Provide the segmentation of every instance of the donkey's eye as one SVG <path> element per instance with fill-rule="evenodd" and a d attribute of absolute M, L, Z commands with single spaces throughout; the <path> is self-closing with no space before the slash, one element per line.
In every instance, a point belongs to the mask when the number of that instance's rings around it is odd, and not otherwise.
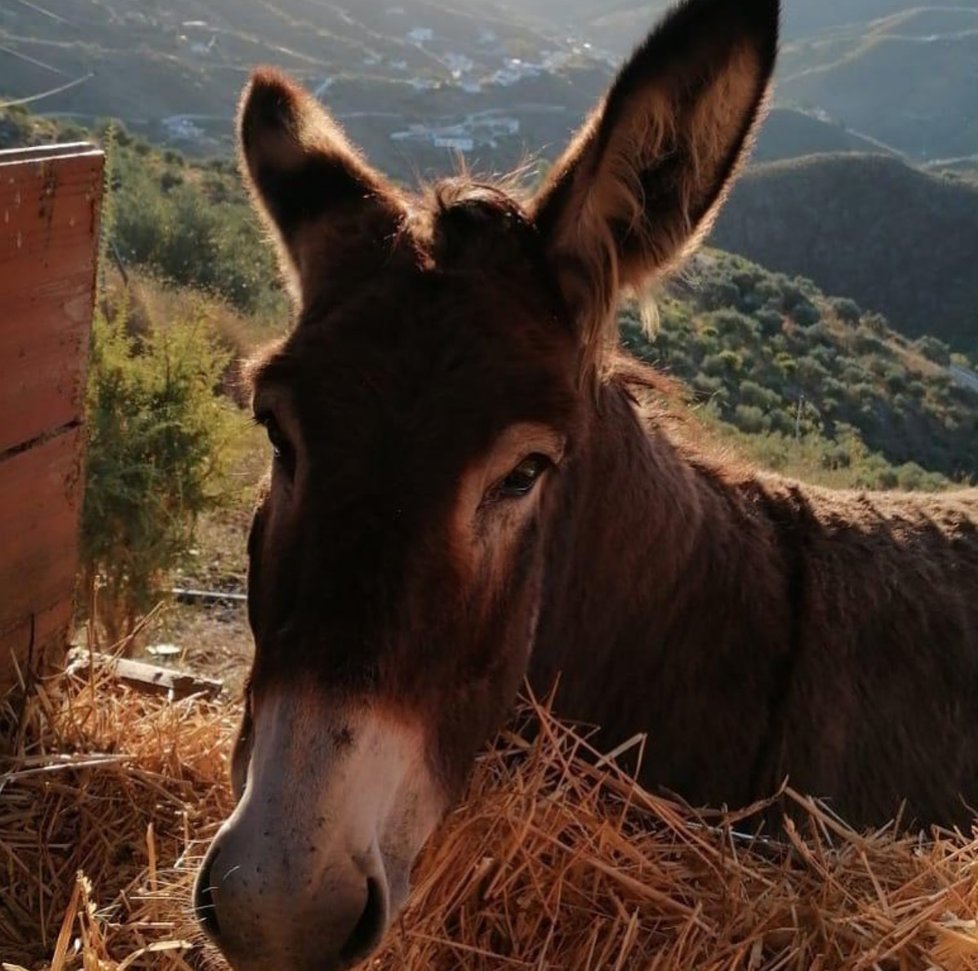
<path fill-rule="evenodd" d="M 543 454 L 535 453 L 526 457 L 500 482 L 496 491 L 497 496 L 501 498 L 517 498 L 525 496 L 531 492 L 536 483 L 542 475 L 552 464 L 551 460 Z"/>
<path fill-rule="evenodd" d="M 265 428 L 276 462 L 282 464 L 290 476 L 294 470 L 294 451 L 287 437 L 282 431 L 275 417 L 269 412 L 257 414 L 254 420 Z"/>

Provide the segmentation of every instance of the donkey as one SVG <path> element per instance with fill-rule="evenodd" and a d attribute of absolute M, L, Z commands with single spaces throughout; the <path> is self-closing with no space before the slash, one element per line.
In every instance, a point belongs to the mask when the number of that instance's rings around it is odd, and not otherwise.
<path fill-rule="evenodd" d="M 914 497 L 823 491 L 713 458 L 654 404 L 654 379 L 615 350 L 615 309 L 622 288 L 640 288 L 679 263 L 707 231 L 744 157 L 767 99 L 777 46 L 778 0 L 687 0 L 644 41 L 532 199 L 460 176 L 410 196 L 368 167 L 316 101 L 275 70 L 258 70 L 244 92 L 239 118 L 240 156 L 255 202 L 272 229 L 299 306 L 297 326 L 250 367 L 255 419 L 267 429 L 274 460 L 250 529 L 248 610 L 256 648 L 231 774 L 238 804 L 207 852 L 196 886 L 197 916 L 237 971 L 341 969 L 370 953 L 406 898 L 412 860 L 462 788 L 478 749 L 506 717 L 525 675 L 540 693 L 557 683 L 556 712 L 601 727 L 608 747 L 641 731 L 649 735 L 642 778 L 697 803 L 744 805 L 783 783 L 827 797 L 856 824 L 887 820 L 905 799 L 918 821 L 967 822 L 978 780 L 978 492 Z"/>

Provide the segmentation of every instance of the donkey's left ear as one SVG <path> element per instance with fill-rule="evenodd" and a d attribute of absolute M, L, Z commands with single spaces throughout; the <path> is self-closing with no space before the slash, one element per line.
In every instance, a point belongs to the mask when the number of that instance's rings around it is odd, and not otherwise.
<path fill-rule="evenodd" d="M 552 170 L 531 207 L 569 308 L 578 316 L 585 342 L 600 342 L 622 286 L 641 287 L 652 276 L 675 266 L 707 233 L 748 148 L 765 105 L 776 56 L 779 20 L 779 0 L 689 0 L 674 9 L 621 70 L 612 88 Z"/>

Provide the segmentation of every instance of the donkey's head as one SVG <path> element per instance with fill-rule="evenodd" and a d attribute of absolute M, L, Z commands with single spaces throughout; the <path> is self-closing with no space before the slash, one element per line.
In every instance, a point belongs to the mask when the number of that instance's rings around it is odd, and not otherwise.
<path fill-rule="evenodd" d="M 776 50 L 778 0 L 693 0 L 675 10 L 639 49 L 530 203 L 522 204 L 501 189 L 453 180 L 420 199 L 404 195 L 365 164 L 316 101 L 274 71 L 258 71 L 244 94 L 240 116 L 240 150 L 256 202 L 273 230 L 300 309 L 296 328 L 252 367 L 254 417 L 267 429 L 275 459 L 250 533 L 249 613 L 257 647 L 232 772 L 239 803 L 211 846 L 196 887 L 199 919 L 238 971 L 308 971 L 346 967 L 372 950 L 406 897 L 411 864 L 438 820 L 459 794 L 476 751 L 504 719 L 528 664 L 547 580 L 548 551 L 586 439 L 600 426 L 594 392 L 621 287 L 638 287 L 678 262 L 707 230 L 745 151 L 765 99 Z"/>

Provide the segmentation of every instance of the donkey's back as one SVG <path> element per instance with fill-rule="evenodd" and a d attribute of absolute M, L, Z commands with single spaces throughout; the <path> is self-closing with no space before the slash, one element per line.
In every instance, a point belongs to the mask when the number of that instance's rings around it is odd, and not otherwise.
<path fill-rule="evenodd" d="M 784 672 L 784 692 L 771 725 L 770 758 L 765 774 L 771 786 L 790 773 L 791 784 L 802 791 L 836 795 L 853 821 L 885 819 L 906 796 L 910 813 L 919 820 L 968 820 L 972 814 L 965 801 L 978 802 L 978 490 L 929 495 L 840 492 L 775 483 L 768 486 L 767 506 L 792 573 L 791 654 Z"/>

